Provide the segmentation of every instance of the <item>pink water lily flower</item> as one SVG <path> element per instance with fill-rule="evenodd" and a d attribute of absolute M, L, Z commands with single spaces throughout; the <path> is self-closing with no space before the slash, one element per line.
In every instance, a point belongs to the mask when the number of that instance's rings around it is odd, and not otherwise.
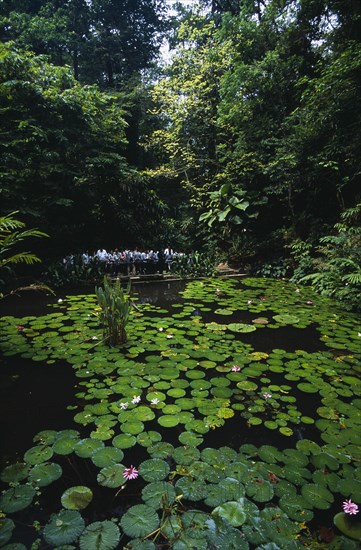
<path fill-rule="evenodd" d="M 237 365 L 233 365 L 231 370 L 234 372 L 237 372 L 241 370 L 239 366 Z"/>
<path fill-rule="evenodd" d="M 266 393 L 263 393 L 264 400 L 265 398 L 266 400 L 272 398 L 272 395 L 269 393 L 265 392 Z"/>
<path fill-rule="evenodd" d="M 21 325 L 20 325 L 18 326 L 17 327 L 18 332 L 19 331 L 23 331 L 25 327 Z"/>
<path fill-rule="evenodd" d="M 352 515 L 356 515 L 359 511 L 358 505 L 352 502 L 350 498 L 349 500 L 345 500 L 343 503 L 343 509 L 346 514 Z"/>
<path fill-rule="evenodd" d="M 123 471 L 123 476 L 126 480 L 130 480 L 135 479 L 138 477 L 139 473 L 137 469 L 133 466 L 132 465 L 128 468 L 125 468 L 124 473 Z"/>

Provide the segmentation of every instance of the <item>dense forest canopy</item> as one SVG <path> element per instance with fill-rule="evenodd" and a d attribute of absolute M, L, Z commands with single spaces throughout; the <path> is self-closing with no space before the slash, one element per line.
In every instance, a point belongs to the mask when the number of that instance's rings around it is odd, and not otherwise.
<path fill-rule="evenodd" d="M 1 31 L 1 78 L 0 99 L 1 119 L 1 213 L 5 215 L 18 209 L 24 221 L 51 235 L 43 244 L 47 257 L 92 248 L 124 246 L 157 247 L 170 243 L 178 249 L 206 248 L 221 251 L 226 258 L 261 269 L 266 265 L 299 265 L 300 259 L 326 235 L 336 235 L 341 227 L 335 225 L 346 215 L 349 230 L 358 226 L 360 194 L 360 3 L 356 0 L 214 0 L 173 4 L 160 0 L 4 0 L 0 7 Z M 166 62 L 159 53 L 167 40 L 171 50 Z M 359 236 L 350 256 L 360 254 Z"/>

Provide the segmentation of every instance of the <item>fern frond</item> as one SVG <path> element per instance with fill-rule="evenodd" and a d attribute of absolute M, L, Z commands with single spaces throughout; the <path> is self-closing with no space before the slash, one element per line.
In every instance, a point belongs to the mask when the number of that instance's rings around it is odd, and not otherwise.
<path fill-rule="evenodd" d="M 29 265 L 42 261 L 36 255 L 29 252 L 21 252 L 8 257 L 9 258 L 0 259 L 0 268 L 1 268 L 11 263 L 12 264 L 24 263 Z"/>

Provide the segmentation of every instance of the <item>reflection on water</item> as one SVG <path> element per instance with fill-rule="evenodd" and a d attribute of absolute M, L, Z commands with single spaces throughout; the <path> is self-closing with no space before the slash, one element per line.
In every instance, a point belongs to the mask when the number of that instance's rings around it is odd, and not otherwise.
<path fill-rule="evenodd" d="M 144 304 L 155 304 L 160 307 L 164 307 L 169 306 L 170 303 L 178 303 L 182 301 L 182 297 L 178 293 L 183 291 L 186 285 L 186 281 L 175 280 L 173 281 L 143 282 L 135 283 L 132 288 L 133 290 L 133 294 L 137 294 L 139 303 Z"/>

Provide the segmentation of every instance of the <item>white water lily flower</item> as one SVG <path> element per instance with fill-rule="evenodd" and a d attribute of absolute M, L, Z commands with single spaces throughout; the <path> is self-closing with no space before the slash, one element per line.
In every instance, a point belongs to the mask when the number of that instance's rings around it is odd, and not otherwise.
<path fill-rule="evenodd" d="M 62 299 L 58 299 L 58 303 L 62 303 L 64 301 Z"/>
<path fill-rule="evenodd" d="M 140 402 L 141 400 L 141 396 L 133 396 L 132 403 L 135 404 Z"/>
<path fill-rule="evenodd" d="M 130 403 L 126 402 L 124 403 L 120 403 L 120 408 L 124 410 L 128 408 L 129 404 Z"/>
<path fill-rule="evenodd" d="M 153 405 L 157 405 L 160 401 L 159 399 L 155 398 L 154 397 L 151 401 L 152 406 Z"/>

